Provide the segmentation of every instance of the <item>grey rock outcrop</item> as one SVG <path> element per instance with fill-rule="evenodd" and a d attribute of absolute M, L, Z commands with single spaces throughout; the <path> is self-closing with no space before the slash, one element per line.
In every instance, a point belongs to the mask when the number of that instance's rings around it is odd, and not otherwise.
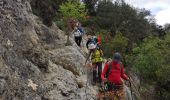
<path fill-rule="evenodd" d="M 0 100 L 84 100 L 86 95 L 84 91 L 86 91 L 85 82 L 80 82 L 84 79 L 77 81 L 78 78 L 83 76 L 84 72 L 83 66 L 82 66 L 85 59 L 82 52 L 80 48 L 77 47 L 71 38 L 73 46 L 65 46 L 66 39 L 65 34 L 54 25 L 50 28 L 42 24 L 41 20 L 37 17 L 32 14 L 32 11 L 28 0 L 0 0 Z M 94 98 L 95 92 L 92 87 L 88 87 L 87 93 L 89 94 L 90 98 Z"/>

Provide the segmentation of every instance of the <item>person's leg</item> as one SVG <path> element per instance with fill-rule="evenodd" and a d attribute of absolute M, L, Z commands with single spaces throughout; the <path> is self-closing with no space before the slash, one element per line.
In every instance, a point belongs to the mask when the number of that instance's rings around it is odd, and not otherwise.
<path fill-rule="evenodd" d="M 112 100 L 125 100 L 125 95 L 124 94 L 123 87 L 119 87 L 121 88 L 113 90 L 109 93 L 107 93 L 107 97 L 111 99 Z M 122 86 L 123 86 L 123 85 L 122 84 Z"/>
<path fill-rule="evenodd" d="M 78 39 L 78 37 L 75 37 L 75 41 L 78 46 L 79 37 Z"/>
<path fill-rule="evenodd" d="M 96 75 L 97 73 L 96 79 L 97 77 L 97 83 L 99 83 L 99 63 L 97 61 L 96 66 L 96 73 L 97 71 Z"/>
<path fill-rule="evenodd" d="M 117 92 L 117 93 L 119 100 L 125 100 L 125 97 L 124 86 L 122 85 Z"/>
<path fill-rule="evenodd" d="M 96 70 L 97 66 L 96 68 L 96 63 L 93 63 L 93 85 L 95 85 L 97 80 L 97 76 L 96 78 L 97 72 L 97 68 Z"/>
<path fill-rule="evenodd" d="M 80 48 L 80 37 L 78 37 L 78 45 Z"/>
<path fill-rule="evenodd" d="M 79 39 L 79 46 L 81 46 L 82 38 L 82 36 L 80 36 Z"/>
<path fill-rule="evenodd" d="M 98 70 L 98 81 L 100 85 L 102 82 L 101 78 L 102 68 L 102 62 L 98 62 L 97 64 Z"/>

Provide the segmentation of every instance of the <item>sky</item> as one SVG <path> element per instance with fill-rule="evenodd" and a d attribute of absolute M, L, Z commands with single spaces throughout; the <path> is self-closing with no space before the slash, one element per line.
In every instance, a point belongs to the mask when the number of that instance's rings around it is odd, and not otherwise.
<path fill-rule="evenodd" d="M 152 15 L 154 15 L 156 20 L 157 24 L 162 25 L 167 24 L 165 23 L 170 23 L 170 0 L 125 0 L 126 2 L 134 6 L 135 7 L 142 8 L 146 8 L 146 9 L 151 11 Z"/>

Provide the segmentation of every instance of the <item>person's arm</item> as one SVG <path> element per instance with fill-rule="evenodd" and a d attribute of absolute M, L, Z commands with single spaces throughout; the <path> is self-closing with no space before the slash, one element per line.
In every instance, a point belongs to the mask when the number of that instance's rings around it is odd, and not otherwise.
<path fill-rule="evenodd" d="M 102 50 L 100 48 L 100 53 L 102 58 L 104 55 Z"/>
<path fill-rule="evenodd" d="M 106 79 L 105 76 L 106 71 L 107 72 L 108 67 L 108 63 L 106 63 L 104 67 L 103 71 L 101 75 L 101 78 L 102 80 Z"/>
<path fill-rule="evenodd" d="M 121 77 L 125 80 L 129 80 L 129 78 L 124 72 L 124 66 L 122 64 L 121 71 Z"/>

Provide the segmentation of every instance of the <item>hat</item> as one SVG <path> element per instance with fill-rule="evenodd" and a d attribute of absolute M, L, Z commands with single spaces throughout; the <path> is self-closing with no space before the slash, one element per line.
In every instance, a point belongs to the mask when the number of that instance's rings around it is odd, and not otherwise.
<path fill-rule="evenodd" d="M 117 62 L 121 61 L 121 57 L 120 53 L 117 52 L 113 54 L 113 58 L 112 59 Z"/>

